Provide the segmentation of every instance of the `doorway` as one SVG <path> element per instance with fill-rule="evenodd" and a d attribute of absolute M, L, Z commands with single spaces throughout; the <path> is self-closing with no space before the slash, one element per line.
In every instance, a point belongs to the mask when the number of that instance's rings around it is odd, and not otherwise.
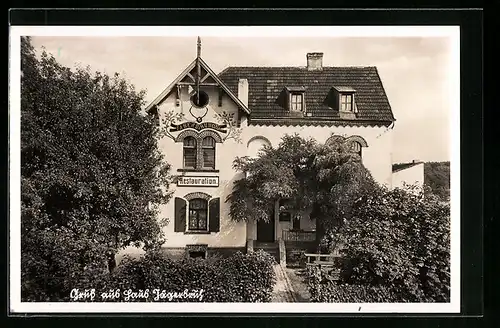
<path fill-rule="evenodd" d="M 274 242 L 275 240 L 275 223 L 274 210 L 272 210 L 270 214 L 270 218 L 269 222 L 265 222 L 264 220 L 258 220 L 257 223 L 257 241 L 264 242 Z"/>

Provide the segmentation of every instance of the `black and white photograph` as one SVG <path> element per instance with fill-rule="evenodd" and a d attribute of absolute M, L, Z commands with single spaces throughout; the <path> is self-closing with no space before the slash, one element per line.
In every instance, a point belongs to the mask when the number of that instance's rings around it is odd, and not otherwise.
<path fill-rule="evenodd" d="M 12 312 L 208 312 L 419 313 L 460 311 L 459 76 L 459 28 L 454 26 L 274 27 L 46 27 L 12 27 L 10 69 L 10 304 Z"/>

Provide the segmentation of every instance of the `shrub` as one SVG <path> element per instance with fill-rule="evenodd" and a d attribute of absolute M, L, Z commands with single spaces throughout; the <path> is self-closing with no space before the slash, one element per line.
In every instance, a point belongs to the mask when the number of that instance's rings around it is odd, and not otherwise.
<path fill-rule="evenodd" d="M 160 253 L 148 253 L 143 257 L 138 259 L 124 258 L 112 275 L 108 279 L 104 279 L 100 285 L 103 291 L 115 292 L 119 289 L 120 297 L 107 299 L 110 301 L 123 301 L 127 290 L 148 293 L 147 297 L 140 297 L 126 301 L 203 302 L 269 302 L 276 279 L 273 268 L 274 259 L 267 253 L 260 251 L 247 254 L 239 252 L 228 258 L 192 259 L 173 260 Z M 196 292 L 191 298 L 168 298 L 168 293 L 181 294 L 185 291 Z M 165 291 L 166 298 L 161 298 L 161 291 Z"/>
<path fill-rule="evenodd" d="M 450 222 L 449 205 L 432 196 L 411 193 L 401 189 L 393 189 L 365 197 L 353 206 L 353 218 L 346 222 L 342 228 L 341 235 L 343 239 L 345 263 L 342 274 L 343 282 L 354 285 L 368 285 L 377 288 L 385 288 L 392 292 L 401 294 L 401 301 L 424 302 L 448 302 L 450 281 Z"/>
<path fill-rule="evenodd" d="M 305 251 L 303 250 L 291 250 L 287 259 L 287 264 L 289 264 L 300 267 L 305 267 L 307 261 L 307 257 L 305 255 Z"/>
<path fill-rule="evenodd" d="M 307 274 L 307 279 L 308 289 L 311 296 L 311 302 L 328 303 L 378 303 L 411 302 L 415 301 L 411 293 L 399 290 L 389 286 L 381 285 L 359 284 L 352 284 L 344 283 L 338 279 L 336 274 L 328 270 L 321 270 L 316 267 L 308 267 Z"/>

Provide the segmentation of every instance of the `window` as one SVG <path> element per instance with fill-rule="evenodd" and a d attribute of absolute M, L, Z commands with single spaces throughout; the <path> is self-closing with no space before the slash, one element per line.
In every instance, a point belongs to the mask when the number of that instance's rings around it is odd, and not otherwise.
<path fill-rule="evenodd" d="M 215 142 L 214 138 L 208 136 L 204 138 L 202 142 L 203 156 L 203 168 L 210 168 L 214 169 L 215 167 Z"/>
<path fill-rule="evenodd" d="M 201 230 L 206 231 L 207 229 L 208 205 L 208 201 L 200 198 L 196 198 L 189 201 L 189 219 L 188 230 Z"/>
<path fill-rule="evenodd" d="M 294 111 L 302 111 L 303 109 L 303 94 L 301 93 L 292 93 L 291 96 L 291 110 Z"/>
<path fill-rule="evenodd" d="M 354 154 L 355 153 L 361 157 L 362 153 L 362 147 L 360 143 L 356 141 L 352 141 L 354 142 L 351 142 L 351 150 Z"/>
<path fill-rule="evenodd" d="M 351 94 L 342 94 L 341 97 L 341 111 L 352 111 L 353 109 L 353 95 Z"/>
<path fill-rule="evenodd" d="M 197 158 L 196 153 L 197 149 L 197 143 L 195 138 L 193 137 L 186 137 L 183 142 L 183 149 L 184 167 L 187 168 L 195 168 L 196 166 Z"/>
<path fill-rule="evenodd" d="M 197 171 L 211 172 L 218 171 L 215 166 L 216 164 L 216 143 L 221 143 L 222 139 L 219 134 L 213 131 L 205 130 L 200 133 L 190 130 L 185 130 L 178 135 L 174 140 L 183 143 L 183 167 L 176 170 L 180 172 Z"/>
<path fill-rule="evenodd" d="M 209 104 L 209 97 L 207 93 L 203 91 L 195 92 L 197 91 L 193 92 L 190 98 L 192 105 L 198 108 L 202 108 Z"/>
<path fill-rule="evenodd" d="M 287 211 L 280 211 L 279 216 L 279 221 L 282 222 L 290 222 L 291 220 L 291 213 Z"/>

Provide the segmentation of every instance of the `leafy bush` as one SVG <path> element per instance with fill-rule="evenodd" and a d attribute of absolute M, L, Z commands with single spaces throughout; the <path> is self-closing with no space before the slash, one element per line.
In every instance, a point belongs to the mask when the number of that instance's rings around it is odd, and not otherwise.
<path fill-rule="evenodd" d="M 217 302 L 269 302 L 276 279 L 273 267 L 274 259 L 269 254 L 262 251 L 245 254 L 239 252 L 228 258 L 192 259 L 173 260 L 157 252 L 152 252 L 139 259 L 125 258 L 109 278 L 102 281 L 100 290 L 120 293 L 120 297 L 107 299 L 109 301 L 123 301 L 128 290 L 147 292 L 149 297 L 140 297 L 126 301 Z M 198 291 L 201 298 L 168 298 L 168 293 L 181 294 L 185 291 Z M 160 291 L 165 291 L 166 298 L 154 298 L 162 295 Z"/>
<path fill-rule="evenodd" d="M 353 206 L 353 217 L 343 225 L 340 234 L 344 247 L 343 255 L 346 260 L 342 272 L 342 282 L 354 285 L 370 285 L 378 288 L 382 286 L 392 292 L 400 294 L 401 301 L 422 302 L 448 302 L 450 295 L 450 218 L 449 205 L 432 196 L 411 193 L 401 189 L 386 190 L 364 197 Z"/>
<path fill-rule="evenodd" d="M 380 303 L 409 302 L 413 302 L 414 298 L 407 292 L 383 285 L 357 284 L 350 284 L 342 282 L 337 273 L 330 270 L 319 269 L 314 266 L 310 266 L 307 271 L 307 279 L 308 289 L 311 296 L 311 302 L 328 303 Z"/>
<path fill-rule="evenodd" d="M 287 259 L 287 264 L 291 264 L 296 266 L 303 267 L 305 266 L 307 261 L 307 257 L 305 255 L 305 251 L 303 250 L 291 250 Z"/>

